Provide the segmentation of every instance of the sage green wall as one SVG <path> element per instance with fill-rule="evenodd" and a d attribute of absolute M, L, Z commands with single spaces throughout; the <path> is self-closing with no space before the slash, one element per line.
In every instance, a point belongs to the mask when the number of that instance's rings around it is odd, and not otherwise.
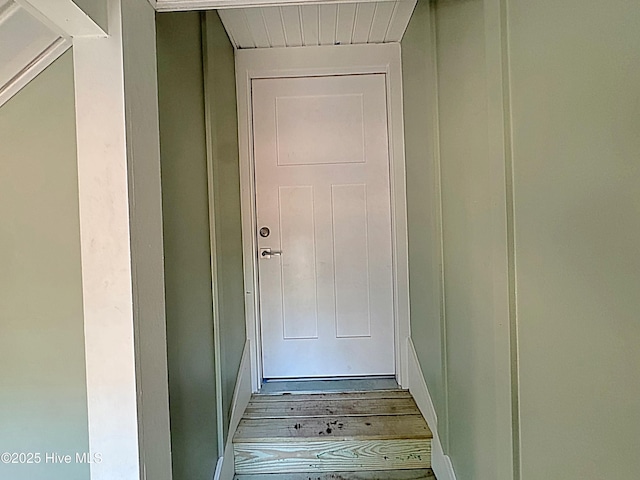
<path fill-rule="evenodd" d="M 640 467 L 640 112 L 640 3 L 617 0 L 605 2 L 509 0 L 508 8 L 514 163 L 515 232 L 516 236 L 523 479 L 551 478 L 574 479 L 607 477 L 622 480 L 638 479 Z"/>
<path fill-rule="evenodd" d="M 205 56 L 207 109 L 210 123 L 210 138 L 214 199 L 215 237 L 217 264 L 217 281 L 219 325 L 221 342 L 220 349 L 223 422 L 224 439 L 227 439 L 234 390 L 246 338 L 245 326 L 243 264 L 242 253 L 239 164 L 234 50 L 216 11 L 206 13 L 206 49 Z"/>
<path fill-rule="evenodd" d="M 157 38 L 161 161 L 164 234 L 167 337 L 173 478 L 177 480 L 211 480 L 218 457 L 212 292 L 207 183 L 207 165 L 200 13 L 168 13 L 157 15 Z"/>
<path fill-rule="evenodd" d="M 439 167 L 435 153 L 437 149 L 437 139 L 434 134 L 437 118 L 437 93 L 433 79 L 435 75 L 435 65 L 432 56 L 427 54 L 433 49 L 429 2 L 418 2 L 401 44 L 403 76 L 405 135 L 405 148 L 409 249 L 410 311 L 412 339 L 438 418 L 440 439 L 446 443 L 446 400 L 443 339 L 444 331 L 441 295 L 441 280 L 442 256 L 441 251 Z"/>
<path fill-rule="evenodd" d="M 80 464 L 54 465 L 45 463 L 45 451 L 64 455 L 88 451 L 88 434 L 82 300 L 73 74 L 72 53 L 68 51 L 15 96 L 0 108 L 0 272 L 0 426 L 0 452 L 38 452 L 42 454 L 41 464 L 33 465 L 0 465 L 0 478 L 20 480 L 89 480 L 89 466 Z"/>
<path fill-rule="evenodd" d="M 73 0 L 89 17 L 105 31 L 108 32 L 108 2 L 104 0 Z"/>
<path fill-rule="evenodd" d="M 432 217 L 430 197 L 411 176 L 421 174 L 413 163 L 417 158 L 426 183 L 433 155 L 440 166 L 444 268 L 444 324 L 439 323 L 427 301 L 412 299 L 412 335 L 431 392 L 439 390 L 436 336 L 440 325 L 445 353 L 445 406 L 439 393 L 433 395 L 439 417 L 438 428 L 448 424 L 447 452 L 460 479 L 534 479 L 635 478 L 640 470 L 640 416 L 639 351 L 640 271 L 640 115 L 637 102 L 640 6 L 623 0 L 601 3 L 506 0 L 440 0 L 430 4 L 420 1 L 403 43 L 408 174 L 412 291 L 424 292 L 427 284 L 416 272 L 427 272 L 428 261 L 435 262 L 428 240 L 421 242 Z M 431 126 L 416 104 L 426 109 L 435 84 L 437 88 L 437 124 Z M 434 18 L 435 36 L 428 42 L 429 18 Z M 436 139 L 439 147 L 433 153 L 428 139 Z M 436 62 L 437 73 L 430 72 L 429 62 Z"/>
<path fill-rule="evenodd" d="M 226 441 L 235 385 L 246 337 L 245 331 L 237 120 L 235 92 L 235 70 L 234 51 L 216 12 L 158 14 L 157 20 L 160 124 L 165 254 L 170 401 L 174 478 L 188 480 L 211 479 L 218 456 L 218 420 Z M 216 252 L 217 306 L 220 343 L 220 378 L 216 380 L 209 213 L 207 148 L 212 169 L 215 243 Z M 221 387 L 222 418 L 217 420 L 216 386 L 218 380 Z"/>
<path fill-rule="evenodd" d="M 147 2 L 126 0 L 121 3 L 122 28 L 123 56 L 127 144 L 127 171 L 129 194 L 129 225 L 132 273 L 132 292 L 137 385 L 137 403 L 139 440 L 139 455 L 143 462 L 146 479 L 171 480 L 171 450 L 166 325 L 162 199 L 159 134 L 156 14 L 154 8 Z"/>
<path fill-rule="evenodd" d="M 442 203 L 442 223 L 444 254 L 444 306 L 446 314 L 446 342 L 448 453 L 452 459 L 455 470 L 461 479 L 498 479 L 502 463 L 507 459 L 499 438 L 498 426 L 503 422 L 501 416 L 510 414 L 497 408 L 500 381 L 496 366 L 497 303 L 494 265 L 496 222 L 505 211 L 503 195 L 502 204 L 493 202 L 497 190 L 505 181 L 494 176 L 488 136 L 488 81 L 486 64 L 484 11 L 482 0 L 457 1 L 445 0 L 437 3 L 435 11 Z"/>
<path fill-rule="evenodd" d="M 458 478 L 499 479 L 505 469 L 511 474 L 510 413 L 497 408 L 501 399 L 510 398 L 510 384 L 496 368 L 499 298 L 494 294 L 495 286 L 506 282 L 506 267 L 502 272 L 497 269 L 495 238 L 504 228 L 504 206 L 496 205 L 493 198 L 504 189 L 504 179 L 494 177 L 487 131 L 488 106 L 485 68 L 483 8 L 481 0 L 462 2 L 453 0 L 437 2 L 419 1 L 402 42 L 408 213 L 409 224 L 411 316 L 412 338 L 438 417 L 437 431 L 445 452 L 452 459 Z M 507 442 L 502 441 L 505 429 Z"/>

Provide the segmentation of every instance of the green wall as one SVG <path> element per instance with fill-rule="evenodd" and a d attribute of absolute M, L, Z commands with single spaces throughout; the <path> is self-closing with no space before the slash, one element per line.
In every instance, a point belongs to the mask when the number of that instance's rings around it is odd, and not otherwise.
<path fill-rule="evenodd" d="M 173 478 L 177 480 L 211 480 L 218 459 L 212 289 L 207 184 L 207 162 L 200 18 L 198 13 L 157 14 L 157 36 L 160 133 L 164 236 L 167 338 Z"/>
<path fill-rule="evenodd" d="M 220 336 L 220 363 L 224 438 L 227 439 L 234 390 L 246 338 L 245 326 L 242 245 L 241 228 L 239 162 L 234 50 L 217 13 L 210 12 L 206 14 L 205 58 L 207 110 L 210 122 L 210 152 L 213 180 L 217 282 L 218 308 Z"/>
<path fill-rule="evenodd" d="M 420 1 L 403 42 L 413 340 L 436 408 L 439 432 L 446 428 L 443 444 L 459 479 L 615 478 L 632 480 L 640 469 L 637 447 L 640 443 L 640 384 L 636 381 L 640 362 L 640 296 L 640 149 L 638 96 L 640 8 L 633 2 L 617 1 L 600 3 L 511 0 L 442 0 L 435 2 Z M 432 238 L 442 232 L 444 324 L 427 289 L 439 265 Z M 443 203 L 440 223 L 437 198 Z"/>
<path fill-rule="evenodd" d="M 504 209 L 493 201 L 499 188 L 489 159 L 487 81 L 485 71 L 483 7 L 481 1 L 451 1 L 439 1 L 437 6 L 427 1 L 419 1 L 402 43 L 403 77 L 409 230 L 409 252 L 412 339 L 438 416 L 437 431 L 445 452 L 452 458 L 458 478 L 498 479 L 502 470 L 510 468 L 510 445 L 501 443 L 500 429 L 506 414 L 507 438 L 510 434 L 509 412 L 497 408 L 500 394 L 510 395 L 510 386 L 496 370 L 497 311 L 499 306 L 494 291 L 500 280 L 496 275 L 495 236 L 500 231 L 496 219 L 504 216 Z"/>
<path fill-rule="evenodd" d="M 88 450 L 88 435 L 81 274 L 72 53 L 67 52 L 20 92 L 0 108 L 0 332 L 0 452 L 41 452 L 43 461 L 37 465 L 0 465 L 0 479 L 88 480 L 89 465 L 52 465 L 45 462 L 45 452 L 74 455 Z"/>
<path fill-rule="evenodd" d="M 171 480 L 171 451 L 166 324 L 162 199 L 160 153 L 158 120 L 159 116 L 158 95 L 156 12 L 149 3 L 129 0 L 121 2 L 124 81 L 124 96 L 126 117 L 127 175 L 129 202 L 129 227 L 134 337 L 136 364 L 136 380 L 139 441 L 139 454 L 147 478 L 157 480 Z"/>
<path fill-rule="evenodd" d="M 516 239 L 523 479 L 546 478 L 576 479 L 605 477 L 626 480 L 637 479 L 640 473 L 640 182 L 640 3 L 621 0 L 603 2 L 510 0 L 508 13 L 511 76 L 514 168 L 515 233 Z"/>
<path fill-rule="evenodd" d="M 105 31 L 108 32 L 108 2 L 101 0 L 73 0 L 89 17 Z"/>
<path fill-rule="evenodd" d="M 439 165 L 437 161 L 437 137 L 424 133 L 434 131 L 437 119 L 437 89 L 432 80 L 435 74 L 435 65 L 432 57 L 426 54 L 432 47 L 432 32 L 430 18 L 430 7 L 428 2 L 419 2 L 401 43 L 404 99 L 411 99 L 404 103 L 405 135 L 405 148 L 409 250 L 409 279 L 412 340 L 439 419 L 446 419 L 446 402 L 444 348 L 443 342 L 444 334 L 441 281 L 442 257 L 441 251 L 440 208 Z M 443 421 L 438 424 L 441 441 L 446 441 L 447 422 Z"/>
<path fill-rule="evenodd" d="M 504 178 L 495 178 L 489 149 L 488 118 L 489 113 L 487 64 L 483 2 L 479 0 L 460 2 L 451 0 L 438 2 L 435 11 L 435 34 L 438 92 L 439 135 L 442 200 L 442 224 L 444 255 L 444 309 L 446 313 L 446 344 L 448 453 L 460 478 L 498 479 L 501 466 L 511 452 L 500 445 L 498 427 L 508 413 L 497 408 L 498 396 L 502 381 L 496 368 L 497 359 L 495 354 L 499 304 L 495 296 L 496 280 L 494 249 L 497 234 L 496 223 L 505 210 L 503 195 L 502 204 L 494 202 L 496 190 L 504 183 Z"/>
<path fill-rule="evenodd" d="M 176 480 L 211 479 L 219 455 L 218 429 L 222 429 L 223 439 L 227 438 L 233 394 L 246 336 L 245 331 L 237 120 L 235 93 L 235 70 L 234 51 L 216 12 L 204 14 L 192 13 L 158 14 L 157 19 L 160 128 L 165 252 L 165 263 L 171 428 L 172 436 L 173 475 Z M 212 181 L 213 192 L 216 295 L 212 294 L 211 246 L 208 183 L 209 173 Z M 218 312 L 219 366 L 220 378 L 216 378 L 214 327 L 214 311 Z M 220 386 L 222 418 L 217 420 L 216 385 Z"/>

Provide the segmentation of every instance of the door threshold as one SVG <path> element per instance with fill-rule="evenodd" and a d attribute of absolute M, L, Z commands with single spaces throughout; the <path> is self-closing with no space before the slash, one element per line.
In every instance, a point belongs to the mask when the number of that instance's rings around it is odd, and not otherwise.
<path fill-rule="evenodd" d="M 396 390 L 400 388 L 394 377 L 386 377 L 379 376 L 375 377 L 306 378 L 300 379 L 267 379 L 263 382 L 259 394 L 305 393 L 351 392 L 385 390 Z"/>

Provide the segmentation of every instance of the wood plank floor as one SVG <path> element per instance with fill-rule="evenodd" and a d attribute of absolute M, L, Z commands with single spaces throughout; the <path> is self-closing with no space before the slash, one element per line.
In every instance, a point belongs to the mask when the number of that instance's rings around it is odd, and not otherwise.
<path fill-rule="evenodd" d="M 431 469 L 420 469 L 418 470 L 356 472 L 341 472 L 319 473 L 268 474 L 248 475 L 236 475 L 234 480 L 437 480 Z"/>
<path fill-rule="evenodd" d="M 412 398 L 399 398 L 397 399 L 354 399 L 347 401 L 340 399 L 336 400 L 328 399 L 321 401 L 291 401 L 269 402 L 256 402 L 249 405 L 244 414 L 244 418 L 282 418 L 305 417 L 350 416 L 395 415 L 409 415 L 415 413 L 415 404 Z"/>
<path fill-rule="evenodd" d="M 272 380 L 264 382 L 261 389 L 261 394 L 268 394 L 288 392 L 305 393 L 335 392 L 356 391 L 367 391 L 400 389 L 394 377 L 367 377 L 365 378 L 318 379 L 294 380 Z"/>
<path fill-rule="evenodd" d="M 338 399 L 346 400 L 359 399 L 398 398 L 412 398 L 409 392 L 405 390 L 396 389 L 392 390 L 386 390 L 363 392 L 353 391 L 355 392 L 319 393 L 294 393 L 288 392 L 277 394 L 259 394 L 253 395 L 251 402 L 270 402 L 293 401 L 314 401 Z"/>
<path fill-rule="evenodd" d="M 253 395 L 234 437 L 237 480 L 252 480 L 256 478 L 292 480 L 304 479 L 319 480 L 331 479 L 368 480 L 378 479 L 396 480 L 432 479 L 431 464 L 431 433 L 409 392 L 396 389 L 385 391 L 305 394 Z"/>

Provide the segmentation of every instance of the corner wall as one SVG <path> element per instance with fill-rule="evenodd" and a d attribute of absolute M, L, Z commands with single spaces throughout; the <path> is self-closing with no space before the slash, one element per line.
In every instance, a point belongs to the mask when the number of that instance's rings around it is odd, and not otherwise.
<path fill-rule="evenodd" d="M 237 123 L 234 51 L 217 13 L 213 11 L 205 13 L 163 13 L 157 15 L 160 124 L 166 283 L 170 402 L 174 480 L 210 480 L 228 433 L 233 396 L 246 337 L 245 329 Z M 211 248 L 217 253 L 212 263 Z M 216 336 L 219 340 L 219 348 L 216 352 Z"/>
<path fill-rule="evenodd" d="M 207 164 L 203 68 L 201 41 L 201 22 L 199 13 L 157 13 L 157 33 L 161 166 L 163 207 L 168 364 L 173 476 L 174 480 L 212 480 L 218 456 L 216 405 L 216 387 L 212 289 L 207 182 Z"/>

